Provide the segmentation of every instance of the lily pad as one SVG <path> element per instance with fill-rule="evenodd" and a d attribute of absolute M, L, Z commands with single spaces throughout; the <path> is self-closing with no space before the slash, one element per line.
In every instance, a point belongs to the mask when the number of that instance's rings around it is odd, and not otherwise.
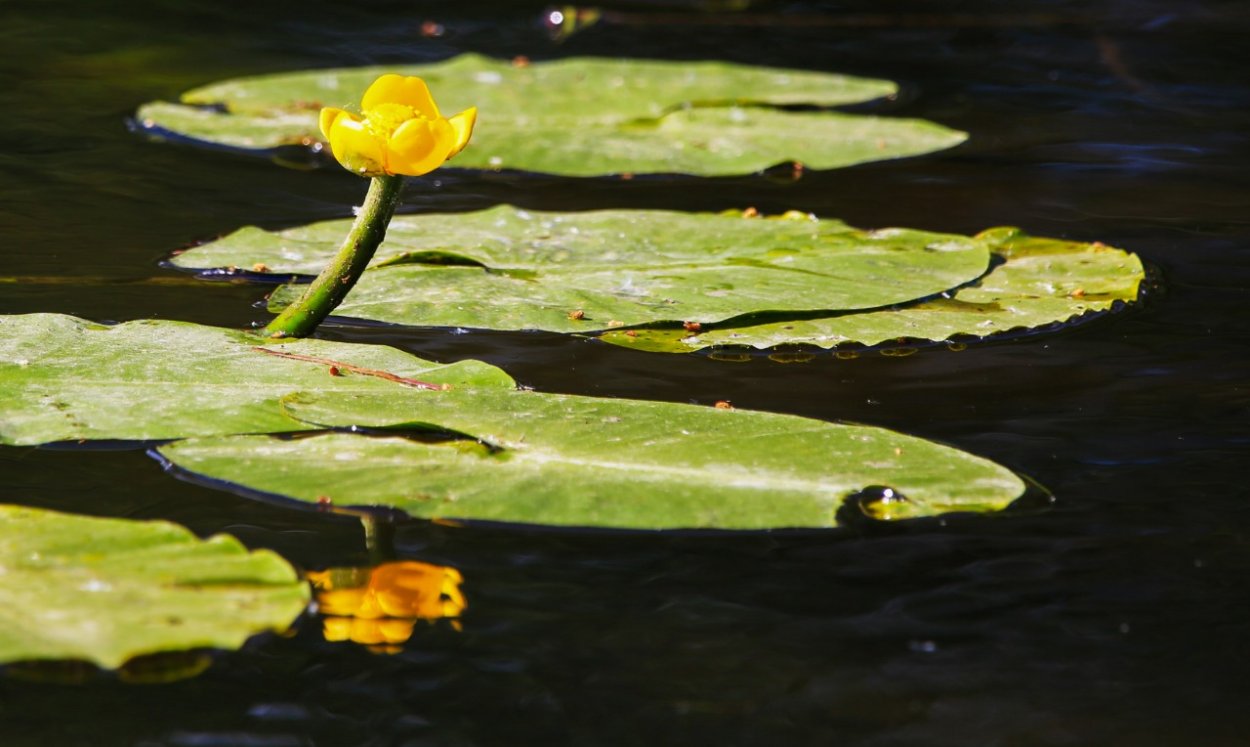
<path fill-rule="evenodd" d="M 857 231 L 840 222 L 816 220 L 802 214 L 789 219 L 744 218 L 741 214 L 694 214 L 654 210 L 613 210 L 576 213 L 525 211 L 505 206 L 466 214 L 396 217 L 374 262 L 335 313 L 340 316 L 411 325 L 585 332 L 666 321 L 708 323 L 765 311 L 855 310 L 883 307 L 933 295 L 974 280 L 989 268 L 987 243 L 965 237 L 899 229 L 871 232 Z M 309 272 L 324 265 L 347 230 L 348 221 L 331 221 L 274 233 L 248 228 L 180 255 L 173 261 L 183 267 L 262 267 L 273 273 Z M 278 311 L 302 292 L 298 286 L 287 286 L 271 296 L 271 308 Z"/>
<path fill-rule="evenodd" d="M 728 345 L 762 348 L 799 344 L 828 348 L 843 344 L 875 345 L 901 339 L 938 341 L 1049 327 L 1135 301 L 1145 272 L 1138 256 L 1106 245 L 1033 237 L 1013 228 L 990 229 L 973 238 L 896 229 L 862 232 L 837 221 L 790 214 L 788 219 L 742 218 L 740 213 L 692 214 L 653 210 L 611 210 L 576 213 L 528 211 L 502 206 L 474 213 L 397 217 L 370 270 L 336 314 L 397 324 L 586 332 L 608 329 L 602 340 L 647 351 L 683 352 Z M 186 268 L 261 267 L 273 274 L 313 273 L 327 262 L 347 228 L 347 221 L 329 221 L 275 232 L 249 227 L 175 257 L 173 263 Z M 274 293 L 271 306 L 276 312 L 298 295 L 294 285 Z M 703 329 L 689 331 L 683 322 L 698 322 Z M 996 265 L 982 275 L 992 252 Z"/>
<path fill-rule="evenodd" d="M 203 648 L 235 649 L 257 632 L 285 629 L 307 607 L 309 589 L 288 564 L 270 551 L 250 552 L 234 538 L 220 535 L 202 541 L 184 528 L 169 523 L 83 517 L 16 506 L 0 506 L 0 643 L 0 663 L 57 660 L 89 661 L 105 668 L 117 668 L 135 656 Z"/>
<path fill-rule="evenodd" d="M 388 71 L 425 78 L 444 111 L 455 112 L 474 105 L 481 111 L 472 144 L 452 162 L 457 167 L 484 169 L 506 168 L 573 176 L 591 176 L 618 173 L 688 173 L 710 176 L 749 173 L 783 162 L 798 161 L 813 169 L 826 169 L 941 150 L 961 143 L 967 135 L 924 120 L 883 118 L 824 111 L 793 111 L 776 107 L 830 107 L 882 98 L 897 90 L 892 82 L 817 72 L 765 68 L 725 63 L 573 58 L 520 66 L 468 53 L 436 64 L 309 71 L 229 80 L 186 92 L 179 103 L 151 102 L 139 108 L 135 121 L 152 134 L 169 133 L 203 143 L 262 152 L 289 145 L 314 146 L 322 141 L 316 118 L 321 106 L 353 107 L 374 78 Z"/>
<path fill-rule="evenodd" d="M 957 510 L 994 511 L 1020 495 L 1024 486 L 1009 470 L 951 448 L 875 428 L 835 424 L 788 416 L 649 402 L 518 392 L 511 379 L 494 367 L 471 361 L 441 367 L 388 348 L 311 340 L 277 343 L 240 332 L 173 322 L 133 322 L 108 328 L 55 314 L 0 318 L 0 375 L 7 383 L 0 433 L 9 444 L 70 439 L 168 439 L 201 436 L 160 446 L 160 455 L 186 470 L 264 491 L 321 503 L 393 505 L 420 517 L 651 529 L 685 527 L 740 529 L 834 526 L 845 498 L 880 484 L 897 491 L 856 505 L 876 518 L 906 518 Z M 315 431 L 351 426 L 429 431 L 424 440 Z M 291 432 L 313 431 L 295 439 L 253 435 Z"/>
<path fill-rule="evenodd" d="M 478 211 L 394 216 L 373 259 L 372 267 L 404 263 L 451 264 L 499 268 L 538 269 L 567 266 L 652 263 L 658 265 L 678 265 L 774 251 L 777 257 L 857 234 L 854 228 L 834 219 L 815 220 L 797 212 L 784 219 L 746 219 L 737 210 L 717 214 L 654 210 L 599 210 L 580 212 L 540 211 L 502 205 Z M 339 218 L 270 232 L 249 225 L 221 238 L 178 253 L 169 259 L 172 266 L 196 270 L 263 267 L 262 272 L 278 275 L 319 273 L 335 254 L 352 221 Z"/>
<path fill-rule="evenodd" d="M 243 332 L 170 321 L 136 321 L 109 327 L 54 313 L 0 317 L 0 443 L 31 444 L 80 439 L 148 440 L 223 434 L 293 431 L 305 426 L 283 414 L 278 401 L 292 392 L 326 391 L 346 394 L 416 386 L 416 382 L 439 385 L 513 388 L 514 382 L 500 369 L 475 361 L 439 365 L 386 347 L 311 340 L 271 341 Z"/>
<path fill-rule="evenodd" d="M 441 442 L 339 433 L 292 439 L 252 436 L 194 439 L 161 446 L 158 452 L 177 467 L 202 476 L 311 503 L 394 507 L 420 518 L 492 521 L 563 526 L 650 529 L 706 528 L 742 530 L 790 527 L 833 528 L 845 500 L 868 489 L 876 499 L 861 501 L 858 508 L 879 519 L 911 518 L 953 511 L 989 511 L 1002 508 L 1023 493 L 1023 482 L 1006 468 L 956 449 L 878 428 L 824 422 L 794 416 L 658 402 L 603 399 L 519 391 L 461 390 L 332 396 L 295 394 L 287 399 L 287 413 L 312 427 L 435 428 L 464 436 Z"/>
<path fill-rule="evenodd" d="M 829 348 L 848 343 L 875 345 L 902 340 L 941 341 L 971 337 L 980 338 L 1014 331 L 1042 329 L 1100 313 L 1136 300 L 1145 271 L 1138 256 L 1098 243 L 1085 243 L 1033 237 L 1013 228 L 998 228 L 979 235 L 1003 261 L 979 281 L 954 293 L 951 297 L 932 299 L 891 309 L 810 319 L 793 319 L 741 325 L 723 325 L 695 333 L 682 329 L 613 330 L 600 338 L 621 346 L 656 352 L 685 352 L 728 345 L 761 348 L 798 344 Z"/>

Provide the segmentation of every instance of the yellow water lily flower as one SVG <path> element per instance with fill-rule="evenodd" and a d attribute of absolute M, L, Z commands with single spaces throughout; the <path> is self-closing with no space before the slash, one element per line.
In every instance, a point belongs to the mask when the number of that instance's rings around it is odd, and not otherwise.
<path fill-rule="evenodd" d="M 476 118 L 476 108 L 472 107 L 448 119 L 441 116 L 425 82 L 421 78 L 387 74 L 378 78 L 363 95 L 361 116 L 333 106 L 321 109 L 320 128 L 337 160 L 347 169 L 362 176 L 401 175 L 418 176 L 433 171 L 462 150 L 470 139 Z"/>

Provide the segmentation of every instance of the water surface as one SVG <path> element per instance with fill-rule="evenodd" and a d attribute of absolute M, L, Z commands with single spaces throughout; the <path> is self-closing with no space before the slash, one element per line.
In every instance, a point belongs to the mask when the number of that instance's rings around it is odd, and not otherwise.
<path fill-rule="evenodd" d="M 410 185 L 406 211 L 472 210 L 504 202 L 540 209 L 620 208 L 807 210 L 868 228 L 896 225 L 966 233 L 1005 223 L 1041 235 L 1107 243 L 1140 253 L 1161 281 L 1140 307 L 1055 335 L 896 358 L 819 355 L 805 364 L 651 355 L 554 335 L 332 327 L 325 337 L 392 344 L 437 360 L 484 358 L 541 391 L 713 403 L 884 425 L 982 454 L 1037 480 L 1056 495 L 1053 507 L 880 530 L 722 537 L 582 534 L 404 524 L 395 539 L 400 557 L 458 567 L 469 603 L 462 631 L 427 625 L 393 656 L 323 641 L 315 617 L 287 637 L 263 636 L 192 681 L 144 688 L 103 676 L 76 686 L 0 680 L 5 745 L 506 745 L 529 744 L 1244 745 L 1250 625 L 1250 504 L 1243 463 L 1250 443 L 1250 316 L 1250 90 L 1242 55 L 1250 17 L 1239 2 L 888 3 L 756 3 L 753 24 L 707 23 L 695 2 L 622 4 L 625 14 L 556 43 L 544 32 L 540 3 L 263 3 L 38 1 L 5 3 L 1 27 L 0 226 L 7 250 L 0 313 L 59 311 L 102 321 L 154 317 L 241 327 L 261 317 L 258 288 L 219 282 L 191 291 L 158 264 L 167 251 L 251 224 L 275 227 L 348 215 L 364 184 L 341 170 L 295 171 L 256 159 L 146 142 L 125 127 L 137 104 L 230 76 L 315 67 L 436 60 L 464 50 L 540 59 L 583 54 L 730 60 L 898 79 L 903 94 L 870 110 L 929 118 L 973 133 L 967 145 L 933 156 L 806 175 L 796 182 L 768 178 L 588 180 L 446 171 Z M 364 562 L 363 537 L 352 521 L 255 501 L 173 479 L 141 450 L 1 449 L 0 480 L 6 501 L 99 515 L 171 519 L 204 534 L 227 531 L 309 569 Z M 440 38 L 421 35 L 426 19 L 445 26 Z"/>

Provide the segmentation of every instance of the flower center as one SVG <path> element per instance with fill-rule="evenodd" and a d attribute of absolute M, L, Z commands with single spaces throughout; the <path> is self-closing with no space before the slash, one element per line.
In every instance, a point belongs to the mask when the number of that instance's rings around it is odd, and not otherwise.
<path fill-rule="evenodd" d="M 365 125 L 372 133 L 384 139 L 389 138 L 396 128 L 408 120 L 424 117 L 412 107 L 395 103 L 381 103 L 364 112 Z"/>

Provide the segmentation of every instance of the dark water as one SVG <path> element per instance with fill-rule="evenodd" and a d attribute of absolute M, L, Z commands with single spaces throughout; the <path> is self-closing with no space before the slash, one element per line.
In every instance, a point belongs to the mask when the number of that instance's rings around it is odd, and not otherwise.
<path fill-rule="evenodd" d="M 803 209 L 866 227 L 897 225 L 964 233 L 1009 223 L 1035 234 L 1104 242 L 1137 251 L 1160 272 L 1161 285 L 1139 308 L 1054 336 L 897 358 L 820 356 L 804 364 L 649 355 L 553 335 L 329 328 L 333 338 L 387 342 L 435 359 L 484 358 L 540 390 L 734 405 L 888 426 L 981 453 L 1040 481 L 1058 497 L 1052 508 L 879 531 L 716 537 L 557 533 L 403 524 L 395 541 L 401 557 L 458 567 L 469 602 L 463 632 L 427 625 L 394 656 L 321 640 L 318 620 L 304 620 L 292 637 L 261 637 L 195 679 L 164 686 L 129 686 L 104 675 L 79 686 L 0 681 L 3 745 L 489 745 L 820 744 L 857 745 L 1237 745 L 1250 743 L 1250 502 L 1245 461 L 1250 450 L 1250 93 L 1246 48 L 1250 9 L 1237 1 L 760 3 L 756 25 L 696 24 L 651 2 L 558 44 L 543 34 L 538 3 L 339 3 L 11 0 L 0 6 L 0 222 L 6 274 L 27 280 L 0 284 L 0 313 L 59 311 L 105 321 L 157 316 L 239 327 L 256 318 L 257 288 L 221 283 L 193 290 L 150 280 L 175 276 L 156 266 L 166 251 L 252 223 L 273 227 L 345 215 L 364 187 L 344 171 L 297 172 L 255 160 L 145 142 L 125 130 L 136 104 L 229 76 L 321 66 L 432 60 L 467 50 L 537 59 L 582 54 L 718 59 L 873 75 L 902 81 L 904 94 L 877 110 L 932 119 L 973 133 L 968 145 L 929 157 L 808 175 L 794 183 L 765 178 L 588 180 L 444 173 L 410 186 L 407 210 L 466 210 L 505 202 L 546 209 L 622 207 Z M 0 450 L 2 500 L 92 514 L 175 520 L 203 534 L 227 531 L 309 568 L 364 562 L 364 540 L 353 521 L 260 503 L 172 479 L 141 451 Z M 441 39 L 421 38 L 424 19 L 445 24 Z M 794 24 L 789 14 L 814 14 L 821 21 Z"/>

